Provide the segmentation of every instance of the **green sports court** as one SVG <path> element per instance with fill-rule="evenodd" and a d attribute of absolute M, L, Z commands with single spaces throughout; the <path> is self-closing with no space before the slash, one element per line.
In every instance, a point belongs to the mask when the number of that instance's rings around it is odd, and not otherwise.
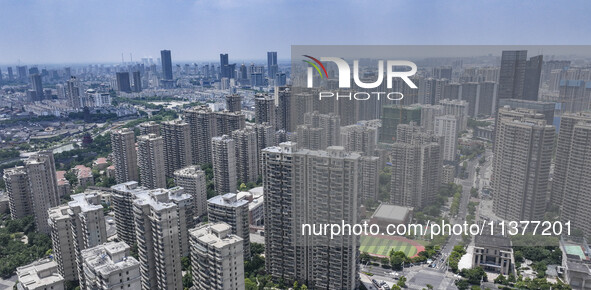
<path fill-rule="evenodd" d="M 379 256 L 387 257 L 391 249 L 394 249 L 394 251 L 403 251 L 407 257 L 411 257 L 415 256 L 419 252 L 424 250 L 424 246 L 415 241 L 403 237 L 393 236 L 360 236 L 360 252 L 366 252 L 372 255 Z"/>

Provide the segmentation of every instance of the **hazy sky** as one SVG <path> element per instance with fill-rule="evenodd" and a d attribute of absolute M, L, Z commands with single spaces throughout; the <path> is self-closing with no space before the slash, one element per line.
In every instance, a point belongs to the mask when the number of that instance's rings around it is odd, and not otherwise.
<path fill-rule="evenodd" d="M 226 52 L 230 54 L 230 62 L 266 58 L 266 51 L 278 51 L 279 60 L 288 60 L 291 44 L 325 44 L 591 44 L 591 21 L 588 14 L 591 9 L 591 1 L 479 1 L 473 0 L 419 1 L 298 1 L 256 0 L 252 1 L 230 0 L 215 1 L 147 0 L 45 0 L 0 0 L 0 64 L 16 64 L 19 59 L 24 64 L 96 62 L 120 62 L 122 52 L 127 62 L 131 52 L 137 61 L 142 57 L 158 57 L 161 49 L 172 49 L 173 62 L 191 60 L 201 61 L 208 60 L 219 61 L 219 53 Z"/>

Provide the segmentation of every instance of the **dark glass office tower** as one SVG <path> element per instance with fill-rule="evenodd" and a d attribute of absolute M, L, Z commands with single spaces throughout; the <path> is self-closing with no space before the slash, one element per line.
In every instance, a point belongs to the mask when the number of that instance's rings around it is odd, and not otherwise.
<path fill-rule="evenodd" d="M 161 52 L 162 72 L 163 72 L 162 77 L 165 80 L 171 80 L 173 79 L 172 66 L 171 55 L 171 51 L 169 50 L 162 50 Z"/>

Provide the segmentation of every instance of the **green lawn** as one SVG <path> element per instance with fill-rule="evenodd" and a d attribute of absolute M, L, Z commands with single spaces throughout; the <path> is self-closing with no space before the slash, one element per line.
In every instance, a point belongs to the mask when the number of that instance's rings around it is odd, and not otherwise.
<path fill-rule="evenodd" d="M 370 236 L 361 236 L 360 239 L 360 252 L 366 252 L 370 254 L 380 255 L 387 256 L 391 249 L 394 248 L 394 251 L 402 251 L 409 257 L 414 256 L 417 252 L 416 247 L 407 242 L 401 241 L 392 240 L 385 238 Z"/>

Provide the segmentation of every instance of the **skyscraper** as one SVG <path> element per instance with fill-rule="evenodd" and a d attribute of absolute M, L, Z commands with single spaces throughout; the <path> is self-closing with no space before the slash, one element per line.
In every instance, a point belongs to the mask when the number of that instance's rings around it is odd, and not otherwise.
<path fill-rule="evenodd" d="M 133 74 L 133 91 L 136 92 L 141 92 L 142 90 L 141 76 L 140 71 L 134 71 Z"/>
<path fill-rule="evenodd" d="M 193 198 L 193 202 L 194 216 L 199 218 L 205 216 L 207 213 L 207 188 L 205 172 L 198 166 L 193 165 L 175 171 L 174 174 L 175 184 L 178 186 L 183 188 L 185 193 L 191 195 Z"/>
<path fill-rule="evenodd" d="M 582 158 L 579 156 L 574 156 L 572 150 L 576 138 L 581 136 L 574 136 L 575 130 L 575 126 L 578 124 L 584 124 L 591 123 L 591 113 L 583 112 L 578 113 L 567 113 L 561 116 L 558 138 L 557 138 L 553 177 L 552 182 L 550 204 L 559 207 L 561 207 L 566 198 L 564 194 L 567 184 L 567 175 L 569 171 L 569 165 L 572 160 L 571 155 L 574 158 Z M 577 133 L 583 134 L 587 133 L 581 128 Z M 573 199 L 578 202 L 582 199 Z M 577 171 L 576 167 L 572 167 Z"/>
<path fill-rule="evenodd" d="M 121 92 L 131 93 L 130 77 L 129 72 L 117 72 L 116 75 L 117 85 L 117 89 L 120 93 Z"/>
<path fill-rule="evenodd" d="M 235 146 L 235 142 L 229 135 L 222 135 L 224 136 L 212 138 L 212 154 L 215 189 L 218 194 L 235 193 L 237 189 L 236 159 Z"/>
<path fill-rule="evenodd" d="M 193 164 L 204 164 L 211 163 L 212 159 L 211 148 L 211 138 L 214 136 L 212 131 L 215 124 L 213 116 L 207 107 L 194 107 L 184 111 L 184 119 L 190 124 L 191 138 L 191 144 L 193 159 Z"/>
<path fill-rule="evenodd" d="M 275 78 L 275 76 L 278 72 L 277 56 L 277 52 L 267 52 L 267 67 L 268 77 L 271 78 Z"/>
<path fill-rule="evenodd" d="M 138 165 L 140 169 L 140 179 L 142 186 L 152 189 L 159 188 L 166 188 L 166 175 L 164 153 L 164 141 L 162 137 L 154 134 L 150 134 L 148 135 L 143 135 L 138 137 Z"/>
<path fill-rule="evenodd" d="M 259 168 L 259 156 L 257 153 L 258 149 L 257 142 L 257 134 L 255 130 L 251 128 L 246 128 L 232 132 L 232 139 L 234 140 L 235 144 L 236 163 L 237 167 L 236 172 L 238 181 L 242 183 L 256 182 L 258 178 Z"/>
<path fill-rule="evenodd" d="M 434 131 L 436 135 L 443 138 L 442 157 L 444 161 L 448 161 L 453 162 L 456 160 L 456 154 L 457 142 L 459 130 L 458 131 L 459 126 L 458 121 L 456 117 L 452 115 L 443 115 L 435 118 L 435 126 Z"/>
<path fill-rule="evenodd" d="M 267 273 L 277 280 L 290 281 L 296 280 L 319 289 L 355 289 L 359 282 L 357 267 L 358 253 L 358 238 L 351 235 L 340 235 L 335 237 L 308 235 L 302 233 L 302 224 L 317 224 L 339 222 L 355 224 L 358 220 L 359 161 L 360 155 L 355 153 L 346 153 L 342 147 L 330 147 L 325 151 L 298 150 L 296 144 L 288 142 L 276 147 L 266 148 L 263 152 L 262 162 L 265 198 L 265 264 Z"/>
<path fill-rule="evenodd" d="M 191 242 L 191 266 L 193 281 L 195 289 L 228 290 L 245 290 L 243 246 L 243 242 L 240 237 L 231 233 L 231 226 L 222 222 L 199 225 L 197 228 L 190 230 Z"/>
<path fill-rule="evenodd" d="M 162 131 L 164 142 L 166 177 L 173 177 L 174 171 L 181 168 L 191 165 L 193 162 L 193 153 L 191 147 L 191 129 L 188 123 L 182 120 L 173 120 L 162 123 Z"/>
<path fill-rule="evenodd" d="M 501 65 L 499 77 L 499 82 L 498 99 L 522 99 L 523 95 L 527 57 L 527 50 L 522 50 L 518 51 L 502 51 Z"/>
<path fill-rule="evenodd" d="M 240 112 L 241 110 L 242 105 L 241 104 L 241 96 L 237 94 L 229 94 L 231 95 L 226 95 L 226 109 L 230 112 Z"/>
<path fill-rule="evenodd" d="M 42 100 L 44 96 L 42 83 L 41 76 L 37 73 L 31 75 L 31 85 L 34 91 L 35 91 L 36 99 L 31 101 L 38 101 Z"/>
<path fill-rule="evenodd" d="M 122 128 L 111 133 L 111 141 L 113 161 L 115 168 L 115 176 L 118 183 L 121 183 L 129 181 L 135 181 L 139 180 L 138 175 L 137 158 L 137 154 L 135 146 L 135 136 L 133 131 L 127 128 Z"/>
<path fill-rule="evenodd" d="M 249 210 L 248 201 L 244 199 L 238 200 L 236 193 L 228 193 L 223 195 L 218 195 L 213 197 L 207 201 L 208 222 L 214 223 L 223 222 L 231 226 L 231 232 L 241 238 L 243 243 L 244 259 L 246 260 L 250 260 L 250 248 L 249 215 Z"/>
<path fill-rule="evenodd" d="M 442 158 L 440 142 L 436 142 L 437 137 L 424 133 L 417 132 L 410 133 L 410 137 L 406 140 L 400 140 L 392 145 L 391 154 L 392 165 L 391 188 L 391 193 L 390 202 L 396 205 L 415 207 L 421 208 L 431 204 L 435 199 L 441 184 Z"/>
<path fill-rule="evenodd" d="M 30 198 L 35 220 L 36 228 L 41 233 L 50 234 L 50 229 L 48 222 L 48 214 L 47 210 L 51 207 L 59 205 L 59 195 L 57 189 L 57 181 L 54 157 L 52 152 L 39 152 L 30 156 L 24 163 L 25 170 L 26 169 L 31 196 Z"/>
<path fill-rule="evenodd" d="M 265 95 L 256 95 L 255 98 L 255 122 L 258 124 L 267 123 L 273 126 L 275 126 L 276 121 L 275 114 L 276 111 L 274 99 L 269 97 Z"/>
<path fill-rule="evenodd" d="M 524 86 L 523 99 L 527 100 L 536 101 L 538 100 L 538 95 L 540 83 L 542 67 L 543 65 L 543 55 L 537 55 L 539 56 L 531 57 L 526 63 L 525 73 Z"/>
<path fill-rule="evenodd" d="M 282 130 L 293 131 L 291 124 L 290 111 L 290 106 L 291 98 L 290 100 L 291 93 L 289 87 L 279 87 L 277 90 L 277 95 L 278 103 L 276 115 L 277 122 L 276 126 L 277 130 Z"/>
<path fill-rule="evenodd" d="M 76 78 L 77 77 L 70 77 L 68 81 L 67 80 L 68 93 L 68 97 L 70 105 L 75 109 L 81 108 L 80 94 L 80 90 L 79 83 Z"/>
<path fill-rule="evenodd" d="M 171 57 L 171 51 L 169 50 L 161 50 L 161 55 L 162 75 L 162 79 L 165 80 L 173 80 L 172 62 Z"/>
<path fill-rule="evenodd" d="M 499 120 L 495 136 L 495 149 L 493 161 L 493 173 L 491 183 L 493 194 L 493 211 L 498 217 L 509 220 L 539 220 L 543 218 L 546 208 L 546 197 L 548 190 L 549 173 L 554 141 L 555 129 L 552 125 L 547 125 L 542 115 L 537 118 L 532 118 L 528 116 L 536 113 L 532 111 L 512 111 L 508 108 L 500 108 L 498 115 Z"/>
<path fill-rule="evenodd" d="M 18 166 L 14 168 L 8 168 L 4 170 L 4 174 L 3 176 L 7 192 L 9 197 L 9 205 L 11 217 L 13 219 L 19 219 L 29 215 L 34 215 L 28 176 L 25 167 L 21 166 Z"/>
<path fill-rule="evenodd" d="M 229 59 L 228 54 L 220 54 L 220 69 L 221 77 L 231 78 L 229 63 Z"/>

